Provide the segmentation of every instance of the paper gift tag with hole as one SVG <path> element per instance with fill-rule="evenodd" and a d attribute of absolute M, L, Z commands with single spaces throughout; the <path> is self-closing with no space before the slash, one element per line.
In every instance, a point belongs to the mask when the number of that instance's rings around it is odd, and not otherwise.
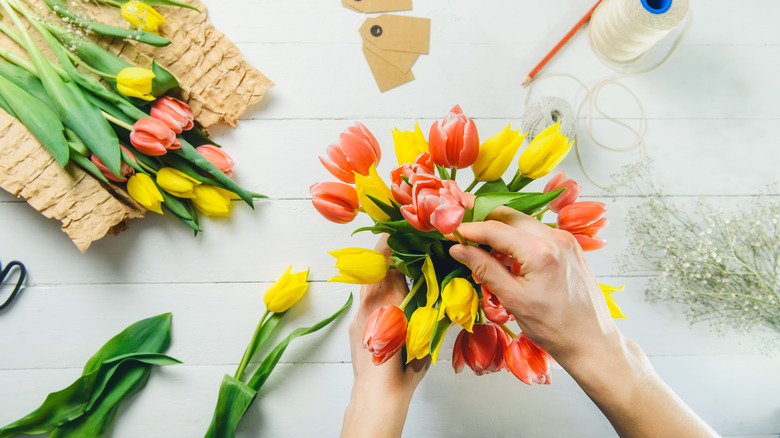
<path fill-rule="evenodd" d="M 358 12 L 369 13 L 412 10 L 412 0 L 342 0 L 342 5 Z"/>
<path fill-rule="evenodd" d="M 363 48 L 363 52 L 378 86 L 381 92 L 383 92 L 408 82 L 414 80 L 414 76 L 411 70 L 404 72 L 398 69 L 394 66 L 375 53 L 364 44 Z"/>
<path fill-rule="evenodd" d="M 378 85 L 382 92 L 415 79 L 410 69 L 420 54 L 428 53 L 430 34 L 430 19 L 386 14 L 376 17 L 368 18 L 360 28 L 360 33 L 363 40 L 363 51 Z"/>

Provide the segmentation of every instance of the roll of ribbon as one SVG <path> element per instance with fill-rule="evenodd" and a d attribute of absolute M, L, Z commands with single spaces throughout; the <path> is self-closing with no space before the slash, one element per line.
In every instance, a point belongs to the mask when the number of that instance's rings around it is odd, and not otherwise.
<path fill-rule="evenodd" d="M 594 12 L 589 25 L 589 36 L 594 49 L 605 58 L 616 63 L 630 63 L 644 54 L 665 37 L 685 19 L 689 9 L 689 0 L 604 0 Z"/>

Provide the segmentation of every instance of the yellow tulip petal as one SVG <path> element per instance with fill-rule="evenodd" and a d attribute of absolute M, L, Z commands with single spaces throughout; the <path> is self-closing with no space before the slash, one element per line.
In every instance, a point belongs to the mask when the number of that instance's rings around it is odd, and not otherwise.
<path fill-rule="evenodd" d="M 365 212 L 373 219 L 379 221 L 387 221 L 391 218 L 370 198 L 372 198 L 389 206 L 393 206 L 393 199 L 391 191 L 378 174 L 374 165 L 369 168 L 369 176 L 364 176 L 355 172 L 355 180 L 356 190 L 360 204 Z"/>
<path fill-rule="evenodd" d="M 625 287 L 625 285 L 619 286 L 611 286 L 599 283 L 600 288 L 607 304 L 611 317 L 617 319 L 626 319 L 628 318 L 624 315 L 614 299 L 611 295 L 612 293 L 623 290 Z"/>
<path fill-rule="evenodd" d="M 406 344 L 407 352 L 407 363 L 414 359 L 421 359 L 430 354 L 430 343 L 432 335 L 436 322 L 437 310 L 427 306 L 416 309 L 408 321 Z"/>
<path fill-rule="evenodd" d="M 337 259 L 335 267 L 339 270 L 339 274 L 331 278 L 328 282 L 337 282 L 353 284 L 371 284 L 380 281 L 386 276 L 389 266 L 385 255 L 377 251 L 361 248 L 346 248 L 327 252 Z"/>
<path fill-rule="evenodd" d="M 432 306 L 439 299 L 439 286 L 430 256 L 426 255 L 426 258 L 423 264 L 422 270 L 426 283 L 427 290 L 426 297 L 426 306 Z"/>
<path fill-rule="evenodd" d="M 117 90 L 121 93 L 127 96 L 134 97 L 150 101 L 156 98 L 151 94 L 153 89 L 152 81 L 155 75 L 152 71 L 144 68 L 136 67 L 126 67 L 117 74 Z"/>
<path fill-rule="evenodd" d="M 480 145 L 479 154 L 472 168 L 476 179 L 480 181 L 495 181 L 502 177 L 511 163 L 514 156 L 524 140 L 527 134 L 519 135 L 519 130 L 512 131 L 509 124 L 506 127 Z"/>
<path fill-rule="evenodd" d="M 307 283 L 309 272 L 308 270 L 299 272 L 294 274 L 290 274 L 292 266 L 289 266 L 279 279 L 266 290 L 263 299 L 268 310 L 272 312 L 279 313 L 286 311 L 300 300 L 308 288 L 308 283 Z"/>
<path fill-rule="evenodd" d="M 417 122 L 415 122 L 415 128 L 413 132 L 409 131 L 401 131 L 397 128 L 393 128 L 391 132 L 393 137 L 396 155 L 399 165 L 412 163 L 420 154 L 429 151 L 429 146 Z"/>

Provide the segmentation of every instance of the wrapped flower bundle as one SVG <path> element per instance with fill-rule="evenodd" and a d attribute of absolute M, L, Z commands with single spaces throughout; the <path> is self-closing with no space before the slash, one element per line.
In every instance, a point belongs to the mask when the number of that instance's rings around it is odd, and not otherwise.
<path fill-rule="evenodd" d="M 607 243 L 597 236 L 606 223 L 604 203 L 592 201 L 577 202 L 582 187 L 561 172 L 548 182 L 542 193 L 520 191 L 532 181 L 546 176 L 564 159 L 573 144 L 560 133 L 558 124 L 548 127 L 529 143 L 518 159 L 518 170 L 507 184 L 503 178 L 526 137 L 508 126 L 480 144 L 476 123 L 455 106 L 444 118 L 431 126 L 427 140 L 417 123 L 413 131 L 392 130 L 399 165 L 392 170 L 388 186 L 375 169 L 382 155 L 378 141 L 360 122 L 341 133 L 339 142 L 329 146 L 322 163 L 340 182 L 323 182 L 310 186 L 314 207 L 327 219 L 337 223 L 349 223 L 362 211 L 374 220 L 374 225 L 356 230 L 388 234 L 387 245 L 392 250 L 391 264 L 377 251 L 359 248 L 347 248 L 332 252 L 340 273 L 329 281 L 367 285 L 382 280 L 389 269 L 397 269 L 410 279 L 412 289 L 400 306 L 383 306 L 370 315 L 363 337 L 363 346 L 373 354 L 375 364 L 380 365 L 399 352 L 405 353 L 406 362 L 431 356 L 435 365 L 447 329 L 456 325 L 462 328 L 454 344 L 452 363 L 456 373 L 468 365 L 478 376 L 507 369 L 525 383 L 549 383 L 551 357 L 524 333 L 516 334 L 506 325 L 514 320 L 487 286 L 465 266 L 450 257 L 449 248 L 457 242 L 467 243 L 457 230 L 461 223 L 483 221 L 497 207 L 506 206 L 541 220 L 548 210 L 558 214 L 557 222 L 547 225 L 572 232 L 584 251 L 600 249 Z M 510 256 L 485 248 L 505 265 L 513 275 L 522 275 L 520 264 Z M 600 285 L 613 317 L 623 317 L 610 294 L 621 288 Z M 458 171 L 470 167 L 475 179 L 464 191 L 454 180 Z"/>
<path fill-rule="evenodd" d="M 122 16 L 133 28 L 127 29 L 93 21 L 74 9 L 77 4 L 54 0 L 43 1 L 60 19 L 48 20 L 33 13 L 21 0 L 0 0 L 0 10 L 13 26 L 0 21 L 0 31 L 22 48 L 29 59 L 0 45 L 0 107 L 25 125 L 61 167 L 73 162 L 105 184 L 124 184 L 131 197 L 148 210 L 162 214 L 162 206 L 195 231 L 200 231 L 197 211 L 207 215 L 228 216 L 231 199 L 240 198 L 252 207 L 254 198 L 263 196 L 245 190 L 231 178 L 233 160 L 194 125 L 193 115 L 187 104 L 164 94 L 180 84 L 172 74 L 154 62 L 150 69 L 138 67 L 100 47 L 85 36 L 90 33 L 134 40 L 155 46 L 164 46 L 171 42 L 157 34 L 158 28 L 165 20 L 150 4 L 194 8 L 186 3 L 170 0 L 145 3 L 133 0 L 123 4 L 105 0 L 99 3 L 121 8 Z M 44 56 L 44 50 L 54 56 Z"/>

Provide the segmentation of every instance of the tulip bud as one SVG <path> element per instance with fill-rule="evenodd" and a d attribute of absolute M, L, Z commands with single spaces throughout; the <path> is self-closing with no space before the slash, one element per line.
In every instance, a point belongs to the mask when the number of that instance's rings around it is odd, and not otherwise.
<path fill-rule="evenodd" d="M 552 170 L 565 158 L 571 147 L 572 143 L 568 142 L 568 138 L 563 136 L 560 132 L 559 128 L 560 122 L 559 122 L 545 129 L 531 141 L 529 145 L 521 155 L 518 161 L 518 167 L 521 174 L 528 178 L 537 179 L 546 175 Z"/>
<path fill-rule="evenodd" d="M 537 384 L 550 384 L 550 366 L 551 358 L 546 351 L 523 333 L 521 333 L 518 337 L 511 342 L 506 349 L 504 357 L 505 361 L 505 367 L 520 380 L 529 385 L 533 382 Z"/>
<path fill-rule="evenodd" d="M 547 183 L 544 189 L 544 193 L 546 193 L 562 189 L 565 189 L 558 197 L 549 204 L 549 209 L 556 213 L 566 206 L 575 202 L 581 192 L 582 188 L 577 182 L 571 179 L 567 178 L 565 171 L 561 171 Z"/>
<path fill-rule="evenodd" d="M 378 282 L 386 276 L 389 266 L 386 258 L 384 254 L 378 251 L 361 248 L 346 248 L 327 252 L 337 259 L 335 267 L 339 270 L 339 274 L 327 281 L 330 282 L 337 282 L 355 284 L 370 284 Z"/>
<path fill-rule="evenodd" d="M 462 221 L 467 203 L 465 195 L 455 182 L 450 180 L 442 180 L 434 175 L 424 174 L 416 174 L 409 178 L 409 182 L 412 186 L 412 204 L 403 205 L 400 210 L 404 218 L 413 226 L 422 231 L 431 231 L 435 228 L 443 234 L 448 234 L 454 232 Z"/>
<path fill-rule="evenodd" d="M 366 176 L 371 166 L 377 164 L 381 157 L 381 150 L 377 141 L 368 129 L 357 121 L 355 126 L 350 127 L 340 134 L 340 141 L 329 146 L 327 152 L 329 159 L 319 158 L 323 165 L 337 178 L 346 183 L 355 183 L 354 172 Z"/>
<path fill-rule="evenodd" d="M 116 79 L 117 90 L 124 95 L 138 98 L 149 101 L 156 100 L 152 93 L 152 80 L 156 75 L 150 70 L 138 67 L 126 67 L 119 72 Z"/>
<path fill-rule="evenodd" d="M 155 100 L 150 111 L 151 116 L 164 122 L 174 133 L 179 134 L 183 131 L 189 130 L 194 127 L 194 116 L 188 105 L 184 102 L 169 96 L 161 96 Z"/>
<path fill-rule="evenodd" d="M 408 164 L 414 162 L 419 155 L 429 150 L 428 144 L 417 122 L 415 122 L 415 128 L 413 132 L 409 131 L 401 131 L 397 128 L 393 128 L 391 132 L 393 137 L 395 150 L 399 165 Z"/>
<path fill-rule="evenodd" d="M 285 312 L 293 305 L 299 301 L 306 291 L 308 287 L 307 279 L 309 271 L 302 271 L 297 273 L 291 274 L 292 265 L 290 266 L 279 279 L 268 288 L 264 295 L 264 302 L 268 311 L 278 313 Z"/>
<path fill-rule="evenodd" d="M 480 181 L 495 181 L 501 178 L 511 163 L 515 155 L 527 134 L 519 135 L 519 130 L 515 131 L 510 130 L 510 125 L 508 125 L 498 133 L 484 142 L 479 148 L 478 156 L 472 167 L 476 179 Z"/>
<path fill-rule="evenodd" d="M 120 168 L 120 176 L 119 178 L 105 166 L 103 162 L 95 155 L 92 153 L 90 159 L 105 177 L 110 180 L 116 182 L 126 182 L 128 177 L 134 173 L 134 169 L 128 164 L 122 161 Z M 137 161 L 131 152 L 126 147 L 119 145 L 136 163 Z"/>
<path fill-rule="evenodd" d="M 406 335 L 407 363 L 414 359 L 422 359 L 430 354 L 430 343 L 433 331 L 436 325 L 438 310 L 426 306 L 416 309 L 410 317 Z"/>
<path fill-rule="evenodd" d="M 229 176 L 232 176 L 232 169 L 234 165 L 233 159 L 221 148 L 210 144 L 206 144 L 196 148 L 197 151 L 224 173 Z"/>
<path fill-rule="evenodd" d="M 558 228 L 572 233 L 577 240 L 584 251 L 589 251 L 603 248 L 607 243 L 595 235 L 609 223 L 606 218 L 602 217 L 606 211 L 606 207 L 603 203 L 594 201 L 583 201 L 574 203 L 566 206 L 560 210 L 557 221 Z"/>
<path fill-rule="evenodd" d="M 367 320 L 362 339 L 363 347 L 371 352 L 373 361 L 375 365 L 380 365 L 384 363 L 396 354 L 402 347 L 406 338 L 407 330 L 407 321 L 403 311 L 398 306 L 384 306 L 377 309 L 371 314 Z"/>
<path fill-rule="evenodd" d="M 441 307 L 442 310 L 439 319 L 443 318 L 445 313 L 453 322 L 460 325 L 469 332 L 471 333 L 478 307 L 478 300 L 477 292 L 469 281 L 460 277 L 454 277 L 443 289 L 441 295 L 442 300 Z"/>
<path fill-rule="evenodd" d="M 317 210 L 322 216 L 331 221 L 337 223 L 347 223 L 351 221 L 356 217 L 359 207 L 358 197 L 355 188 L 347 184 L 335 182 L 324 182 L 315 184 L 310 187 L 310 192 L 312 196 L 312 203 Z"/>
<path fill-rule="evenodd" d="M 154 156 L 164 155 L 169 150 L 180 148 L 181 144 L 177 138 L 175 133 L 163 122 L 153 117 L 148 117 L 138 120 L 133 126 L 133 130 L 129 135 L 132 146 L 140 152 L 147 155 Z"/>
<path fill-rule="evenodd" d="M 461 372 L 466 364 L 479 376 L 499 371 L 504 367 L 504 352 L 510 341 L 509 337 L 501 327 L 491 323 L 486 324 L 474 324 L 472 333 L 462 329 L 454 344 L 452 364 L 456 373 Z"/>
<path fill-rule="evenodd" d="M 381 202 L 388 206 L 392 206 L 393 204 L 391 191 L 378 174 L 375 167 L 371 165 L 368 171 L 368 177 L 355 172 L 354 177 L 356 188 L 357 197 L 364 211 L 373 219 L 379 221 L 387 221 L 391 218 L 383 209 L 378 206 L 374 200 Z"/>
<path fill-rule="evenodd" d="M 611 317 L 615 319 L 624 319 L 628 318 L 624 315 L 614 299 L 611 295 L 615 292 L 623 290 L 625 287 L 625 285 L 621 286 L 611 286 L 599 283 L 599 286 L 606 301 Z"/>
<path fill-rule="evenodd" d="M 476 126 L 474 121 L 464 115 L 460 107 L 456 104 L 444 118 L 442 122 L 437 121 L 431 126 L 429 137 L 429 148 L 435 164 L 448 168 L 464 168 L 473 164 L 477 158 L 479 150 L 479 140 Z"/>
<path fill-rule="evenodd" d="M 124 4 L 121 8 L 121 14 L 124 19 L 129 22 L 132 27 L 141 30 L 154 33 L 159 35 L 159 26 L 167 20 L 153 8 L 141 1 L 131 0 Z"/>
<path fill-rule="evenodd" d="M 195 196 L 193 190 L 200 182 L 192 178 L 181 171 L 170 167 L 163 167 L 158 172 L 156 178 L 157 184 L 164 190 L 172 195 L 182 198 L 194 198 Z"/>
<path fill-rule="evenodd" d="M 129 195 L 137 202 L 145 208 L 163 215 L 161 208 L 161 204 L 164 200 L 162 195 L 152 179 L 148 175 L 141 173 L 137 173 L 129 177 L 127 184 L 127 190 Z"/>
<path fill-rule="evenodd" d="M 192 190 L 193 196 L 192 201 L 195 207 L 204 214 L 208 216 L 216 216 L 229 217 L 230 213 L 230 208 L 232 196 L 232 192 L 206 184 L 195 185 Z"/>

